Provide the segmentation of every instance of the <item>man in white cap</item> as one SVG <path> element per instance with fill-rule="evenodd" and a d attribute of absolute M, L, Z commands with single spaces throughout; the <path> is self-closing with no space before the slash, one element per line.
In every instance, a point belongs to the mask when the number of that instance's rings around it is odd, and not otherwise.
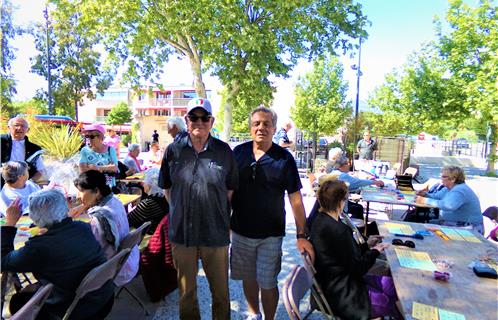
<path fill-rule="evenodd" d="M 1 135 L 1 163 L 5 163 L 9 161 L 26 161 L 29 166 L 29 179 L 37 180 L 42 177 L 45 167 L 41 155 L 43 152 L 40 146 L 29 141 L 28 137 L 26 135 L 29 130 L 29 125 L 25 118 L 18 116 L 10 119 L 8 122 L 9 133 Z"/>
<path fill-rule="evenodd" d="M 172 254 L 177 273 L 180 295 L 180 319 L 201 319 L 197 297 L 198 260 L 201 259 L 212 294 L 212 319 L 230 319 L 230 302 L 228 284 L 228 258 L 230 207 L 231 196 L 238 185 L 238 172 L 232 151 L 226 143 L 211 136 L 210 131 L 214 122 L 211 105 L 207 99 L 195 98 L 189 102 L 185 118 L 189 134 L 169 145 L 163 158 L 158 185 L 164 189 L 170 208 L 169 236 L 172 242 Z"/>

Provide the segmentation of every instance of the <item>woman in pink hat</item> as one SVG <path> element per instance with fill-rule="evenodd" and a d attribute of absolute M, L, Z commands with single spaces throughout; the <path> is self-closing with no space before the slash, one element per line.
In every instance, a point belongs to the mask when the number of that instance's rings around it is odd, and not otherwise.
<path fill-rule="evenodd" d="M 83 126 L 83 132 L 88 146 L 83 147 L 80 152 L 81 157 L 79 163 L 80 171 L 85 172 L 89 170 L 98 170 L 106 175 L 107 184 L 112 188 L 116 183 L 113 174 L 118 172 L 118 160 L 115 149 L 106 145 L 103 143 L 105 132 L 104 126 L 100 124 L 92 124 Z"/>

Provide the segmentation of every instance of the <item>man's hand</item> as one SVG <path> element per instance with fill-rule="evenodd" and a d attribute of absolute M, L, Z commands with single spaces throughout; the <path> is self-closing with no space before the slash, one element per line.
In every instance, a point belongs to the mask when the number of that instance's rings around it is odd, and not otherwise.
<path fill-rule="evenodd" d="M 371 248 L 382 242 L 383 238 L 382 236 L 378 235 L 372 235 L 368 237 L 367 243 L 369 248 Z"/>
<path fill-rule="evenodd" d="M 385 248 L 389 247 L 389 244 L 385 243 L 380 243 L 376 245 L 371 249 L 374 249 L 380 252 L 381 253 L 383 252 Z"/>
<path fill-rule="evenodd" d="M 296 242 L 299 252 L 302 254 L 305 250 L 309 255 L 310 257 L 312 262 L 314 262 L 315 255 L 314 250 L 312 245 L 308 240 L 304 239 L 297 239 L 297 244 Z"/>
<path fill-rule="evenodd" d="M 378 187 L 382 187 L 384 186 L 384 182 L 381 180 L 375 180 L 374 183 L 374 185 Z"/>
<path fill-rule="evenodd" d="M 417 191 L 416 194 L 418 196 L 425 196 L 427 192 L 424 190 L 419 190 L 421 191 Z"/>
<path fill-rule="evenodd" d="M 12 202 L 6 210 L 6 219 L 5 226 L 9 226 L 14 227 L 22 215 L 20 198 L 18 197 Z"/>

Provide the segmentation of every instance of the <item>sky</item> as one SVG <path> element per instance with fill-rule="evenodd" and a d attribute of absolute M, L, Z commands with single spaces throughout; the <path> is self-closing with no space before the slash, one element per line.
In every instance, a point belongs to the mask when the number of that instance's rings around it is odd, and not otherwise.
<path fill-rule="evenodd" d="M 382 84 L 386 74 L 403 65 L 411 53 L 420 49 L 424 42 L 436 39 L 433 20 L 436 15 L 443 19 L 448 6 L 447 0 L 360 0 L 364 13 L 372 23 L 367 29 L 369 36 L 362 44 L 361 55 L 360 101 L 366 101 L 374 89 Z M 26 100 L 32 98 L 38 88 L 46 88 L 47 84 L 45 79 L 29 72 L 31 63 L 29 59 L 37 54 L 32 37 L 25 35 L 15 40 L 13 44 L 18 50 L 16 54 L 17 58 L 13 63 L 12 70 L 17 81 L 17 93 L 16 100 Z M 293 91 L 298 78 L 310 70 L 312 65 L 308 62 L 303 61 L 296 66 L 287 79 L 274 79 L 277 90 L 274 101 L 274 107 L 287 117 L 294 100 Z M 44 0 L 11 0 L 18 7 L 14 16 L 15 23 L 25 25 L 29 23 L 43 21 Z M 163 85 L 192 84 L 192 77 L 188 61 L 171 58 L 165 69 Z M 348 97 L 354 104 L 356 95 L 356 71 L 350 67 L 358 64 L 358 54 L 351 60 L 348 55 L 340 58 L 344 66 L 344 78 L 349 84 Z M 217 79 L 206 75 L 204 79 L 208 89 L 217 90 L 221 85 Z M 467 1 L 467 3 L 474 4 L 477 0 Z"/>

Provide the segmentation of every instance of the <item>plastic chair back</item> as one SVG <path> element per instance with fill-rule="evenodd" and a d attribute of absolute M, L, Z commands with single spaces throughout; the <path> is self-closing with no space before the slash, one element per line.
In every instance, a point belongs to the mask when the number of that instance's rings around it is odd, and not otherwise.
<path fill-rule="evenodd" d="M 37 316 L 40 311 L 46 300 L 49 296 L 53 288 L 53 284 L 49 283 L 38 289 L 31 299 L 20 309 L 16 313 L 9 318 L 15 320 L 34 320 Z"/>
<path fill-rule="evenodd" d="M 68 319 L 80 299 L 84 297 L 88 293 L 99 289 L 108 281 L 114 279 L 127 259 L 131 251 L 131 249 L 126 248 L 118 253 L 106 262 L 96 267 L 89 272 L 81 282 L 79 286 L 76 290 L 75 298 L 67 310 L 62 320 Z"/>
<path fill-rule="evenodd" d="M 126 248 L 132 249 L 133 248 L 141 243 L 146 234 L 148 228 L 151 224 L 151 221 L 147 221 L 138 228 L 134 230 L 133 230 L 121 240 L 118 251 L 120 251 Z"/>

